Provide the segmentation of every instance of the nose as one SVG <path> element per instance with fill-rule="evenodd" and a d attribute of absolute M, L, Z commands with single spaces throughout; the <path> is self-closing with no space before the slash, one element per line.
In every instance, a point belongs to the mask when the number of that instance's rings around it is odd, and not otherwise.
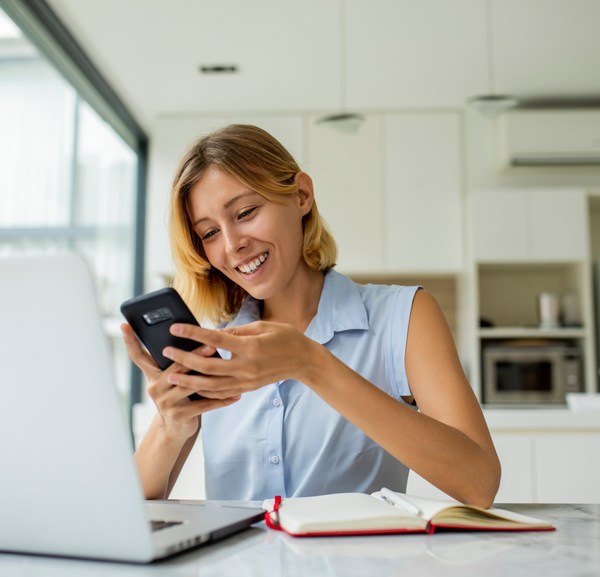
<path fill-rule="evenodd" d="M 223 231 L 226 245 L 226 249 L 229 254 L 237 254 L 241 250 L 247 247 L 249 243 L 248 237 L 240 233 L 240 231 L 234 227 L 229 227 L 227 230 Z"/>

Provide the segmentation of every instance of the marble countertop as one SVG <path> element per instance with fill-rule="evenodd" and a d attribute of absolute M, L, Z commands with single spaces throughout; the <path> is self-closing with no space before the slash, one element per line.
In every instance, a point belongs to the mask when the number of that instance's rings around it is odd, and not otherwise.
<path fill-rule="evenodd" d="M 335 577 L 388 577 L 409 576 L 478 577 L 543 575 L 547 577 L 564 577 L 600 575 L 600 505 L 520 505 L 499 506 L 550 521 L 558 528 L 554 532 L 493 533 L 473 532 L 361 537 L 313 538 L 298 539 L 267 529 L 262 522 L 225 541 L 147 566 L 14 555 L 0 555 L 0 575 L 26 577 L 96 577 L 107 575 L 114 577 L 158 576 L 187 577 Z"/>

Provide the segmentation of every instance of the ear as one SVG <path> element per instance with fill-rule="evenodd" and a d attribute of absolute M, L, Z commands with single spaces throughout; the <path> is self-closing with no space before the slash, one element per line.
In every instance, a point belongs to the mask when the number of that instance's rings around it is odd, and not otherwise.
<path fill-rule="evenodd" d="M 294 176 L 294 181 L 298 187 L 298 191 L 297 195 L 298 201 L 298 206 L 300 209 L 303 217 L 304 216 L 309 213 L 314 203 L 314 191 L 312 179 L 306 172 L 299 172 Z"/>

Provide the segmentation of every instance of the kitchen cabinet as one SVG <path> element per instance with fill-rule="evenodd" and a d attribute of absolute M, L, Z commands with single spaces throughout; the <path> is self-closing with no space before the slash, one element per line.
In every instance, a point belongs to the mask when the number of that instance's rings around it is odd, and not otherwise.
<path fill-rule="evenodd" d="M 500 503 L 525 503 L 536 502 L 535 496 L 536 491 L 534 467 L 531 465 L 534 461 L 534 445 L 531 436 L 520 434 L 512 434 L 508 435 L 495 435 L 493 439 L 502 467 L 502 474 L 500 486 L 494 502 Z M 449 498 L 447 495 L 417 474 L 411 470 L 407 487 L 407 493 L 432 498 Z"/>
<path fill-rule="evenodd" d="M 474 260 L 480 262 L 540 262 L 581 261 L 587 259 L 589 239 L 588 232 L 587 197 L 583 189 L 512 189 L 475 192 L 470 195 L 470 207 L 472 228 L 471 245 Z"/>
<path fill-rule="evenodd" d="M 465 322 L 469 325 L 466 332 L 471 334 L 470 357 L 468 361 L 470 382 L 479 398 L 485 402 L 482 396 L 481 351 L 487 341 L 509 339 L 548 339 L 565 342 L 578 346 L 582 353 L 584 390 L 590 392 L 596 391 L 597 381 L 595 359 L 591 270 L 589 256 L 588 201 L 586 191 L 578 188 L 525 189 L 499 189 L 471 193 L 469 200 L 469 278 L 471 299 L 468 306 L 473 309 Z M 570 293 L 577 300 L 582 327 L 559 327 L 554 330 L 540 328 L 537 306 L 538 295 L 543 292 L 552 292 L 562 296 Z M 491 326 L 481 327 L 482 322 Z"/>
<path fill-rule="evenodd" d="M 460 116 L 453 113 L 403 114 L 386 115 L 384 126 L 385 165 L 384 174 L 386 249 L 386 264 L 388 269 L 415 272 L 455 273 L 461 271 L 463 264 L 463 196 L 460 143 Z"/>
<path fill-rule="evenodd" d="M 596 503 L 600 502 L 600 460 L 598 456 L 600 452 L 600 432 L 594 432 L 582 433 L 574 432 L 570 434 L 553 434 L 537 435 L 535 439 L 535 460 L 533 464 L 539 481 L 536 488 L 536 498 L 537 502 L 556 503 L 565 502 Z"/>
<path fill-rule="evenodd" d="M 338 247 L 338 269 L 346 273 L 378 274 L 384 269 L 384 251 L 385 233 L 383 225 L 384 201 L 382 191 L 382 170 L 381 115 L 366 115 L 363 122 L 355 132 L 347 132 L 330 123 L 320 121 L 320 117 L 311 117 L 308 122 L 307 139 L 307 157 L 303 167 L 313 178 L 317 206 L 336 240 Z"/>
<path fill-rule="evenodd" d="M 500 485 L 496 498 L 496 502 L 534 502 L 536 477 L 532 465 L 534 457 L 534 445 L 530 436 L 520 433 L 514 434 L 493 434 L 493 440 L 502 468 L 502 473 Z"/>
<path fill-rule="evenodd" d="M 600 75 L 589 72 L 600 69 L 600 37 L 597 30 L 600 19 L 600 3 L 595 0 L 572 0 L 565 2 L 558 0 L 491 0 L 492 28 L 490 34 L 492 44 L 493 66 L 496 93 L 502 94 L 515 94 L 523 98 L 547 95 L 554 97 L 573 97 L 592 96 L 600 93 Z"/>
<path fill-rule="evenodd" d="M 487 402 L 482 395 L 483 385 L 480 361 L 481 353 L 486 344 L 496 341 L 510 340 L 527 342 L 538 339 L 577 346 L 581 352 L 584 391 L 592 392 L 596 390 L 597 376 L 595 362 L 592 287 L 590 266 L 588 261 L 578 262 L 532 263 L 477 263 L 472 269 L 473 294 L 477 295 L 470 305 L 474 308 L 473 321 L 473 361 L 471 365 L 470 382 L 481 401 Z M 561 298 L 568 294 L 577 305 L 582 326 L 560 326 L 552 329 L 541 327 L 538 310 L 538 296 L 544 292 L 554 293 Z M 491 326 L 479 326 L 483 323 Z"/>
<path fill-rule="evenodd" d="M 595 457 L 600 449 L 600 415 L 599 411 L 574 412 L 567 410 L 516 410 L 484 410 L 484 412 L 502 467 L 501 483 L 495 501 L 499 503 L 513 502 L 556 503 L 564 502 L 577 503 L 600 503 L 600 460 Z M 443 493 L 419 476 L 410 472 L 407 492 L 430 497 L 445 497 Z"/>
<path fill-rule="evenodd" d="M 345 104 L 348 108 L 361 110 L 390 109 L 462 108 L 470 96 L 489 92 L 487 62 L 485 2 L 466 0 L 416 2 L 408 0 L 378 0 L 376 4 L 368 0 L 345 0 L 343 13 L 345 64 Z"/>
<path fill-rule="evenodd" d="M 460 116 L 455 113 L 409 113 L 384 115 L 366 115 L 363 123 L 354 134 L 340 131 L 314 117 L 309 120 L 306 170 L 314 177 L 318 205 L 340 246 L 339 269 L 350 274 L 452 274 L 461 271 L 463 264 L 463 204 L 460 143 Z"/>

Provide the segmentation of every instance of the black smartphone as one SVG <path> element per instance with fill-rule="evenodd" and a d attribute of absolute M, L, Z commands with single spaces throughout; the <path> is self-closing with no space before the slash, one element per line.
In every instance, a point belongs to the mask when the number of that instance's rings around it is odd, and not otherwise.
<path fill-rule="evenodd" d="M 202 345 L 196 341 L 175 336 L 170 333 L 170 326 L 175 323 L 183 323 L 200 325 L 179 294 L 175 289 L 169 287 L 135 297 L 124 302 L 120 308 L 123 315 L 134 331 L 137 336 L 147 349 L 161 369 L 165 369 L 174 362 L 162 354 L 163 349 L 169 345 L 186 351 L 191 351 Z M 203 398 L 195 392 L 188 396 L 191 400 Z M 189 374 L 200 374 L 195 371 L 190 371 Z M 220 356 L 216 352 L 214 356 Z"/>

